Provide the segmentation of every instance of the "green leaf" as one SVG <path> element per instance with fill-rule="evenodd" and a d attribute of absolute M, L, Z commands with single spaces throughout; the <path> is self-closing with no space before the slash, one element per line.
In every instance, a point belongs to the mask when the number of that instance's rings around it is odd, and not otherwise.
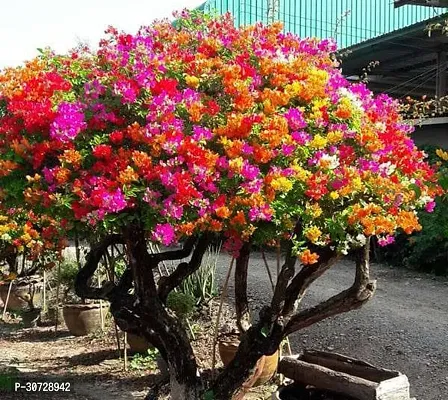
<path fill-rule="evenodd" d="M 419 198 L 421 195 L 421 190 L 419 186 L 415 184 L 410 184 L 409 187 L 409 189 L 413 190 L 415 193 L 416 194 L 416 198 Z"/>
<path fill-rule="evenodd" d="M 448 190 L 448 175 L 443 175 L 445 176 L 440 176 L 438 182 L 440 185 L 444 190 Z"/>
<path fill-rule="evenodd" d="M 265 337 L 267 337 L 269 333 L 269 330 L 267 326 L 264 326 L 261 330 L 261 334 Z"/>
<path fill-rule="evenodd" d="M 205 392 L 204 396 L 204 400 L 214 400 L 215 398 L 213 390 L 207 390 L 209 391 Z"/>

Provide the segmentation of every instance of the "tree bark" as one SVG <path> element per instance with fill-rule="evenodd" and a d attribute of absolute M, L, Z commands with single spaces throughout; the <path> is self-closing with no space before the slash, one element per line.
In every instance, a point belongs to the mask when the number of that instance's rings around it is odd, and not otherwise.
<path fill-rule="evenodd" d="M 169 369 L 171 383 L 175 392 L 187 399 L 193 394 L 199 399 L 202 389 L 195 357 L 187 333 L 179 319 L 167 309 L 159 295 L 155 281 L 153 272 L 157 267 L 160 260 L 160 255 L 153 256 L 148 253 L 144 230 L 138 226 L 133 226 L 125 231 L 126 244 L 129 254 L 129 262 L 134 278 L 134 286 L 138 304 L 141 310 L 141 326 L 144 336 L 150 338 L 155 333 L 158 337 L 162 349 L 165 353 Z M 207 247 L 202 245 L 201 250 L 203 255 Z"/>
<path fill-rule="evenodd" d="M 237 326 L 241 334 L 245 332 L 251 327 L 251 318 L 247 295 L 247 288 L 248 268 L 251 243 L 244 243 L 236 260 L 235 269 L 235 303 Z"/>
<path fill-rule="evenodd" d="M 269 318 L 269 314 L 262 311 L 260 314 L 260 320 L 249 328 L 247 332 L 242 336 L 240 344 L 234 358 L 230 363 L 218 376 L 214 382 L 210 390 L 213 394 L 213 400 L 230 400 L 239 396 L 244 389 L 243 384 L 254 372 L 256 368 L 257 362 L 263 355 L 270 355 L 277 351 L 283 338 L 282 330 L 280 326 L 276 326 L 270 329 L 270 334 L 266 334 L 267 321 Z"/>
<path fill-rule="evenodd" d="M 312 283 L 326 272 L 336 262 L 339 257 L 335 251 L 328 248 L 314 250 L 319 254 L 319 260 L 317 265 L 303 266 L 299 273 L 298 272 L 286 289 L 285 294 L 285 301 L 282 313 L 283 317 L 289 318 L 295 311 L 306 293 L 307 290 Z"/>
<path fill-rule="evenodd" d="M 307 309 L 293 316 L 285 327 L 285 336 L 330 317 L 359 308 L 369 300 L 374 295 L 376 288 L 376 281 L 370 280 L 369 267 L 369 254 L 370 248 L 368 240 L 365 246 L 357 252 L 356 269 L 355 281 L 350 288 L 313 307 Z"/>
<path fill-rule="evenodd" d="M 159 295 L 154 276 L 154 272 L 160 261 L 172 258 L 176 259 L 188 256 L 188 250 L 193 248 L 192 239 L 187 244 L 187 249 L 150 255 L 147 250 L 147 245 L 143 229 L 138 226 L 131 226 L 124 230 L 123 235 L 109 235 L 98 245 L 93 248 L 89 254 L 85 265 L 78 274 L 75 286 L 77 294 L 84 297 L 109 300 L 111 304 L 111 311 L 119 327 L 126 331 L 138 334 L 143 336 L 158 348 L 162 356 L 167 362 L 169 369 L 173 400 L 190 399 L 200 399 L 203 391 L 193 351 L 186 331 L 177 317 L 167 309 Z M 89 286 L 89 281 L 95 272 L 102 257 L 108 246 L 125 242 L 129 262 L 129 266 L 117 285 L 111 282 L 98 289 Z M 207 246 L 203 243 L 196 253 L 195 262 L 199 259 L 199 265 Z M 128 293 L 133 285 L 136 294 Z"/>
<path fill-rule="evenodd" d="M 200 238 L 198 239 L 190 261 L 181 263 L 177 267 L 169 276 L 164 276 L 159 279 L 158 286 L 158 295 L 162 302 L 165 303 L 169 293 L 182 283 L 187 278 L 195 272 L 200 266 L 202 262 L 203 256 L 210 242 L 210 235 L 205 234 Z M 155 262 L 159 262 L 156 257 Z"/>

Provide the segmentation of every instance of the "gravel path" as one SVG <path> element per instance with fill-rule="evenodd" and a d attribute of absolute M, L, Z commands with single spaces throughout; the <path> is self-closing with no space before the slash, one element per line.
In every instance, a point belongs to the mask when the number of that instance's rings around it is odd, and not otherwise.
<path fill-rule="evenodd" d="M 448 280 L 401 269 L 395 269 L 373 264 L 372 273 L 377 282 L 377 291 L 373 299 L 361 309 L 344 314 L 315 325 L 293 335 L 290 340 L 294 352 L 299 352 L 303 348 L 313 348 L 337 352 L 367 361 L 379 366 L 400 371 L 408 376 L 411 386 L 411 395 L 416 396 L 417 400 L 448 400 Z M 354 265 L 349 261 L 342 261 L 316 282 L 310 289 L 303 304 L 312 305 L 333 295 L 351 285 L 354 275 Z M 252 307 L 258 308 L 271 299 L 271 290 L 266 270 L 260 254 L 254 254 L 251 259 L 249 290 Z M 221 278 L 226 273 L 230 260 L 223 256 L 219 274 Z M 274 255 L 270 253 L 267 257 L 273 271 L 276 264 Z"/>

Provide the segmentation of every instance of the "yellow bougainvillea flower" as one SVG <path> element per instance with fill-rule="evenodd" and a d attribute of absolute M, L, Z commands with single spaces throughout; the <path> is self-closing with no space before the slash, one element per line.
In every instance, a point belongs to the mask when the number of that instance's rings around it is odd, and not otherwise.
<path fill-rule="evenodd" d="M 186 80 L 186 84 L 190 87 L 195 89 L 199 86 L 200 82 L 199 78 L 198 78 L 194 76 L 187 75 L 185 79 Z"/>
<path fill-rule="evenodd" d="M 316 243 L 321 235 L 322 235 L 322 231 L 317 227 L 315 226 L 313 226 L 311 227 L 305 231 L 305 235 L 308 240 L 313 243 Z"/>
<path fill-rule="evenodd" d="M 437 149 L 436 152 L 437 156 L 444 160 L 444 161 L 448 161 L 448 152 L 441 149 Z"/>

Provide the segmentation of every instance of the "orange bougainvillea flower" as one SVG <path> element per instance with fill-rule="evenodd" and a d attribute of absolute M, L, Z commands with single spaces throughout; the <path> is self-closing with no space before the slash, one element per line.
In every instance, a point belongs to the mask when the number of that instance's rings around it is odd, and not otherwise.
<path fill-rule="evenodd" d="M 216 209 L 216 215 L 220 218 L 225 219 L 229 217 L 231 213 L 228 207 L 224 206 L 223 206 Z"/>
<path fill-rule="evenodd" d="M 312 253 L 308 248 L 301 253 L 299 255 L 300 260 L 303 265 L 309 265 L 317 263 L 319 258 L 319 255 L 315 253 Z"/>
<path fill-rule="evenodd" d="M 231 218 L 231 224 L 235 226 L 236 225 L 244 226 L 246 223 L 246 219 L 244 214 L 242 211 L 238 211 L 235 216 Z"/>

